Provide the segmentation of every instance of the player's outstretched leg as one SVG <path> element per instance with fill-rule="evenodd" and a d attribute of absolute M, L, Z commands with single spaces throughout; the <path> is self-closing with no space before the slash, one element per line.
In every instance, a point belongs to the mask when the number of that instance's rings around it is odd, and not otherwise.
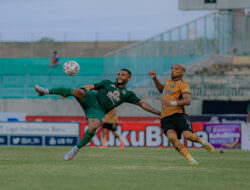
<path fill-rule="evenodd" d="M 177 151 L 189 161 L 189 164 L 193 165 L 197 165 L 199 164 L 191 155 L 186 149 L 184 145 L 180 143 L 180 141 L 178 140 L 176 132 L 173 130 L 168 130 L 166 136 L 167 136 L 169 140 Z"/>
<path fill-rule="evenodd" d="M 201 140 L 200 136 L 199 138 L 198 135 L 189 131 L 183 131 L 183 133 L 182 133 L 185 138 L 193 142 L 196 142 L 202 144 L 204 148 L 206 148 L 208 152 L 213 153 L 215 152 L 215 148 L 208 142 L 204 142 L 202 138 Z"/>
<path fill-rule="evenodd" d="M 75 97 L 80 99 L 84 97 L 85 95 L 85 91 L 81 89 L 64 88 L 54 88 L 50 89 L 44 88 L 38 85 L 35 85 L 35 89 L 38 94 L 38 96 L 43 96 L 49 94 L 62 95 L 60 96 L 66 97 L 71 96 L 75 96 Z"/>
<path fill-rule="evenodd" d="M 119 135 L 114 131 L 112 131 L 112 134 L 119 140 L 120 144 L 120 148 L 124 148 L 125 147 L 124 143 Z"/>
<path fill-rule="evenodd" d="M 64 156 L 64 160 L 66 160 L 68 161 L 74 158 L 78 152 L 80 148 L 81 148 L 91 141 L 95 134 L 95 132 L 101 124 L 101 121 L 99 119 L 95 118 L 89 118 L 88 120 L 88 124 L 89 128 L 86 131 L 83 138 L 82 139 L 79 143 L 75 146 Z"/>

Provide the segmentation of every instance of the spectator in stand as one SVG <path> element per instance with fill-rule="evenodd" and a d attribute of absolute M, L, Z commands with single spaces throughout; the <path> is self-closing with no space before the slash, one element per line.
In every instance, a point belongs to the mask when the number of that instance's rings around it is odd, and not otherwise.
<path fill-rule="evenodd" d="M 59 60 L 60 58 L 57 51 L 55 51 L 54 50 L 53 55 L 51 59 L 50 69 L 51 68 L 52 68 L 58 65 L 59 64 Z"/>

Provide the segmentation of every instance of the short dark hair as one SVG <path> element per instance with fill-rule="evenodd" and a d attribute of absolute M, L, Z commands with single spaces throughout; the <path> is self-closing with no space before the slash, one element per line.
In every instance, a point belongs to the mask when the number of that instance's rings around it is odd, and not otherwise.
<path fill-rule="evenodd" d="M 127 69 L 120 69 L 127 72 L 130 76 L 131 78 L 132 74 L 128 69 Z"/>
<path fill-rule="evenodd" d="M 57 54 L 57 51 L 52 52 L 55 54 Z"/>

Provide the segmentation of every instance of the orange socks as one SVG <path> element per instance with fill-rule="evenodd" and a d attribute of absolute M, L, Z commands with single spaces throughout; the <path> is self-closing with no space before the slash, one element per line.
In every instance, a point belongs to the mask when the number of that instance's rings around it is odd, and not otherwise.
<path fill-rule="evenodd" d="M 184 146 L 185 145 L 182 145 L 177 139 L 175 144 L 174 142 L 174 146 L 178 152 L 182 155 L 188 160 L 190 160 L 192 157 L 189 152 L 188 152 Z"/>

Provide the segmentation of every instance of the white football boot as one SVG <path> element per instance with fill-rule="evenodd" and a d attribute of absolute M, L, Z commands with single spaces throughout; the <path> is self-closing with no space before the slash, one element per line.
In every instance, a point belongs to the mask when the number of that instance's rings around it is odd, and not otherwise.
<path fill-rule="evenodd" d="M 79 150 L 80 149 L 76 146 L 72 147 L 72 149 L 64 156 L 64 160 L 68 161 L 74 158 L 78 152 Z"/>
<path fill-rule="evenodd" d="M 38 94 L 38 96 L 43 96 L 47 94 L 49 94 L 49 90 L 41 87 L 39 85 L 35 85 L 35 89 Z"/>

